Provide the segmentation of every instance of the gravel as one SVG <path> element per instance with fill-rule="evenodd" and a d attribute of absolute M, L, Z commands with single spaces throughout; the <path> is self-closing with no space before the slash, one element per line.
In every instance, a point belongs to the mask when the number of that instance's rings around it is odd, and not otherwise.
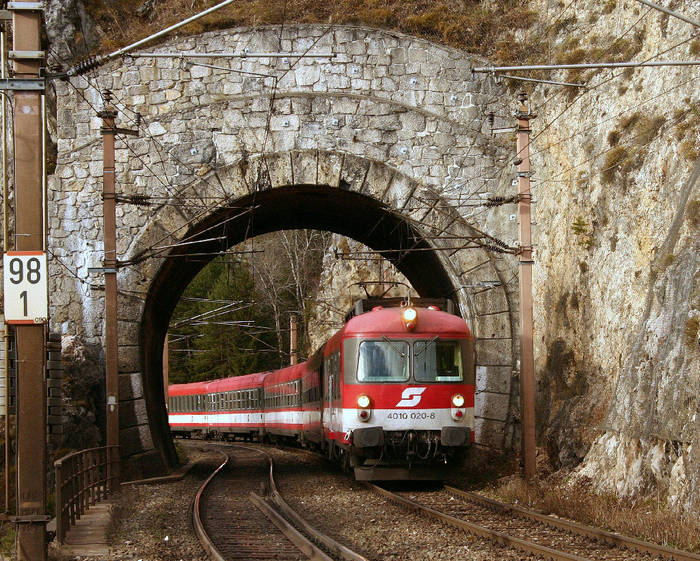
<path fill-rule="evenodd" d="M 375 561 L 433 561 L 463 559 L 474 561 L 502 561 L 523 559 L 522 554 L 413 513 L 384 499 L 350 477 L 343 474 L 322 458 L 299 450 L 282 450 L 266 447 L 275 459 L 275 475 L 280 492 L 287 502 L 313 525 L 350 548 Z M 200 442 L 182 442 L 191 461 L 198 461 L 197 466 L 181 482 L 128 486 L 114 500 L 116 505 L 110 537 L 111 551 L 109 557 L 61 556 L 54 545 L 50 550 L 49 561 L 209 561 L 193 531 L 191 521 L 191 503 L 198 488 L 220 462 L 220 455 L 214 451 L 211 444 Z"/>
<path fill-rule="evenodd" d="M 454 528 L 413 513 L 381 497 L 362 484 L 340 473 L 323 460 L 313 456 L 296 452 L 291 461 L 288 453 L 273 451 L 276 463 L 275 472 L 279 490 L 287 502 L 314 526 L 369 559 L 387 561 L 430 561 L 464 559 L 475 561 L 521 560 L 522 553 L 497 545 Z"/>

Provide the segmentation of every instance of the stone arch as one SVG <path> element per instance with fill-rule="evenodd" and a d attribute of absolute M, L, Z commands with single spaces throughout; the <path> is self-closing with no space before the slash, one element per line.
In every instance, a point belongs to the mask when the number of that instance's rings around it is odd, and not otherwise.
<path fill-rule="evenodd" d="M 245 206 L 276 191 L 306 196 L 326 190 L 362 201 L 435 250 L 431 270 L 441 270 L 441 287 L 449 285 L 478 338 L 479 383 L 477 433 L 482 444 L 500 449 L 513 443 L 511 411 L 518 397 L 510 383 L 516 363 L 512 338 L 516 297 L 511 272 L 513 261 L 476 249 L 453 251 L 454 237 L 470 236 L 475 228 L 504 236 L 505 211 L 473 217 L 458 202 L 486 190 L 496 195 L 509 194 L 509 186 L 495 170 L 504 169 L 505 156 L 482 129 L 481 117 L 497 107 L 492 82 L 471 77 L 469 55 L 400 34 L 355 27 L 285 26 L 281 46 L 279 28 L 224 30 L 167 42 L 157 50 L 254 51 L 303 50 L 316 41 L 318 48 L 333 51 L 334 58 L 323 62 L 264 59 L 234 61 L 237 72 L 226 73 L 184 64 L 180 59 L 136 59 L 128 65 L 113 63 L 100 69 L 96 79 L 72 78 L 70 84 L 58 83 L 58 164 L 50 183 L 50 240 L 60 242 L 54 253 L 69 270 L 80 272 L 100 264 L 101 232 L 98 201 L 101 188 L 101 153 L 95 109 L 100 103 L 100 87 L 112 90 L 125 125 L 134 110 L 145 114 L 143 136 L 118 144 L 116 170 L 121 194 L 146 198 L 150 206 L 124 205 L 118 208 L 118 256 L 129 265 L 120 270 L 120 381 L 122 437 L 125 454 L 138 459 L 144 471 L 171 458 L 157 422 L 152 388 L 143 377 L 146 362 L 140 345 L 149 296 L 162 278 L 162 255 L 167 249 L 220 219 L 223 207 Z M 51 320 L 65 333 L 77 333 L 96 343 L 102 338 L 102 294 L 63 270 L 51 280 L 56 297 Z M 273 93 L 265 79 L 239 72 L 281 74 Z M 428 279 L 421 279 L 418 266 L 412 268 L 416 288 L 430 290 Z"/>
<path fill-rule="evenodd" d="M 419 194 L 440 203 L 440 197 L 435 191 L 378 162 L 336 152 L 304 151 L 264 155 L 238 162 L 215 172 L 180 193 L 181 198 L 196 197 L 205 201 L 218 192 L 217 201 L 225 200 L 226 204 L 213 205 L 194 223 L 191 216 L 170 206 L 163 208 L 133 244 L 128 257 L 133 264 L 125 273 L 123 281 L 128 286 L 149 286 L 143 298 L 131 298 L 129 306 L 133 320 L 127 336 L 120 346 L 120 356 L 132 356 L 132 364 L 122 363 L 121 374 L 125 387 L 133 386 L 121 397 L 122 441 L 126 443 L 125 454 L 137 462 L 141 474 L 161 463 L 174 463 L 174 453 L 167 437 L 167 424 L 162 383 L 162 347 L 170 316 L 183 290 L 206 263 L 189 261 L 187 254 L 223 250 L 250 237 L 280 229 L 309 228 L 322 229 L 349 236 L 378 251 L 410 248 L 435 251 L 408 252 L 402 256 L 387 252 L 386 257 L 402 271 L 422 297 L 454 297 L 477 333 L 494 327 L 484 322 L 491 314 L 481 316 L 473 297 L 467 298 L 465 291 L 459 289 L 461 263 L 492 264 L 487 252 L 476 249 L 453 251 L 448 259 L 440 247 L 442 241 L 429 239 L 430 234 L 407 207 L 410 198 Z M 435 229 L 450 223 L 451 231 L 471 232 L 470 226 L 459 216 L 444 213 L 428 222 Z M 482 344 L 491 339 L 487 336 L 478 347 L 479 359 L 485 363 L 494 357 Z M 173 247 L 159 258 L 149 258 L 157 247 Z M 190 243 L 209 239 L 216 241 L 177 246 L 182 240 Z M 134 380 L 142 395 L 137 397 L 133 391 Z M 502 336 L 510 338 L 507 328 Z M 138 329 L 138 343 L 133 339 Z"/>

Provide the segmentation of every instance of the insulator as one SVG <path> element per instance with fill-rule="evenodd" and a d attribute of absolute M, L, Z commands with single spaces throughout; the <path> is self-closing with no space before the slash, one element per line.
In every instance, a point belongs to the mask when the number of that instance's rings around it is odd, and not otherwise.
<path fill-rule="evenodd" d="M 490 197 L 485 204 L 485 206 L 490 207 L 496 206 L 502 204 L 506 202 L 506 198 L 504 197 Z"/>
<path fill-rule="evenodd" d="M 101 58 L 99 57 L 89 56 L 88 58 L 82 61 L 75 66 L 67 72 L 66 76 L 71 76 L 80 75 L 85 73 L 98 67 L 101 63 Z"/>

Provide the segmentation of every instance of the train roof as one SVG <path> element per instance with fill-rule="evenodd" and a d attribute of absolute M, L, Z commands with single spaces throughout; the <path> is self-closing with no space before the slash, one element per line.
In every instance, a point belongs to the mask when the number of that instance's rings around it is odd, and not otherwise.
<path fill-rule="evenodd" d="M 471 333 L 464 319 L 452 314 L 441 311 L 437 309 L 414 307 L 417 313 L 416 326 L 410 330 L 405 327 L 402 318 L 402 312 L 406 309 L 401 307 L 394 307 L 386 308 L 379 306 L 367 312 L 350 319 L 341 331 L 342 335 L 346 337 L 371 336 L 406 336 L 437 335 L 441 337 L 471 338 Z"/>
<path fill-rule="evenodd" d="M 301 378 L 304 373 L 307 369 L 308 362 L 305 362 L 294 365 L 270 372 L 265 378 L 264 383 L 265 386 L 297 379 Z"/>
<path fill-rule="evenodd" d="M 262 387 L 263 381 L 267 375 L 267 372 L 260 372 L 247 375 L 230 377 L 220 379 L 209 382 L 207 386 L 207 392 L 209 393 L 241 390 Z"/>
<path fill-rule="evenodd" d="M 205 394 L 206 392 L 207 385 L 210 381 L 205 381 L 201 382 L 196 382 L 181 384 L 168 385 L 168 396 L 194 395 Z"/>

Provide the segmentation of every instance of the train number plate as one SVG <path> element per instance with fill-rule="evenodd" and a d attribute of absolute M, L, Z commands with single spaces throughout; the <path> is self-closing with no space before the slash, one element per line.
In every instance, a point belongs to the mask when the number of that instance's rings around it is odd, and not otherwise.
<path fill-rule="evenodd" d="M 419 411 L 405 412 L 395 411 L 388 414 L 387 417 L 389 419 L 398 419 L 402 420 L 415 419 L 421 419 L 425 420 L 429 419 L 433 420 L 437 417 L 435 412 Z"/>

